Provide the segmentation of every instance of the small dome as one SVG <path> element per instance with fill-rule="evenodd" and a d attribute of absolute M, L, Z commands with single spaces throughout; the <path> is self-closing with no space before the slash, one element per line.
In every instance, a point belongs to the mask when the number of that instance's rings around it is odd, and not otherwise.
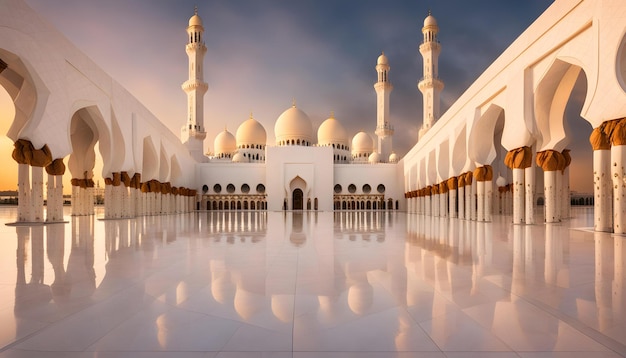
<path fill-rule="evenodd" d="M 313 137 L 313 131 L 311 122 L 307 114 L 294 105 L 285 111 L 280 115 L 275 123 L 275 129 L 274 127 L 276 142 L 279 146 L 282 141 L 292 140 L 296 141 L 312 143 Z"/>
<path fill-rule="evenodd" d="M 340 144 L 347 146 L 348 143 L 347 138 L 347 134 L 345 129 L 341 123 L 336 119 L 332 113 L 331 116 L 322 123 L 318 129 L 317 136 L 318 145 L 323 146 L 323 145 Z"/>
<path fill-rule="evenodd" d="M 383 51 L 380 56 L 379 56 L 377 61 L 377 65 L 388 65 L 388 59 L 385 55 Z"/>
<path fill-rule="evenodd" d="M 505 178 L 501 176 L 499 176 L 496 180 L 496 185 L 499 187 L 503 187 L 507 185 L 507 182 Z"/>
<path fill-rule="evenodd" d="M 237 130 L 236 135 L 236 142 L 238 146 L 245 145 L 259 145 L 266 146 L 267 137 L 266 132 L 263 126 L 256 120 L 251 115 L 249 119 L 242 123 Z"/>
<path fill-rule="evenodd" d="M 242 153 L 238 152 L 233 156 L 232 161 L 232 162 L 239 163 L 247 163 L 249 162 L 249 158 L 245 157 Z"/>
<path fill-rule="evenodd" d="M 391 163 L 396 163 L 398 161 L 398 157 L 396 153 L 394 152 L 392 152 L 389 157 L 388 161 Z"/>
<path fill-rule="evenodd" d="M 378 152 L 373 152 L 373 153 L 369 155 L 368 162 L 371 164 L 375 164 L 380 162 L 380 156 Z"/>
<path fill-rule="evenodd" d="M 428 13 L 430 14 L 425 18 L 424 23 L 424 27 L 431 27 L 438 26 L 435 18 L 432 14 Z"/>
<path fill-rule="evenodd" d="M 233 154 L 236 150 L 236 142 L 235 138 L 228 130 L 224 129 L 224 131 L 220 133 L 215 137 L 214 144 L 214 151 L 216 156 L 219 156 L 221 154 Z"/>
<path fill-rule="evenodd" d="M 195 12 L 193 16 L 189 19 L 189 24 L 188 22 L 189 27 L 194 26 L 203 26 L 203 24 L 202 20 L 197 13 L 197 9 L 195 9 Z"/>
<path fill-rule="evenodd" d="M 354 136 L 352 140 L 352 151 L 358 153 L 372 153 L 374 145 L 373 146 L 373 141 L 369 134 L 365 132 L 361 131 Z"/>

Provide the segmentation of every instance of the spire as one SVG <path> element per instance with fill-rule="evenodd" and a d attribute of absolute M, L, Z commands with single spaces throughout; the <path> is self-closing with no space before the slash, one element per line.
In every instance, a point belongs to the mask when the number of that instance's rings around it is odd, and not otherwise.
<path fill-rule="evenodd" d="M 295 97 L 293 98 L 292 99 L 292 107 L 295 108 L 296 108 L 296 101 Z"/>
<path fill-rule="evenodd" d="M 197 5 L 198 4 L 194 5 L 194 15 L 196 15 L 197 17 L 198 13 L 198 9 Z"/>

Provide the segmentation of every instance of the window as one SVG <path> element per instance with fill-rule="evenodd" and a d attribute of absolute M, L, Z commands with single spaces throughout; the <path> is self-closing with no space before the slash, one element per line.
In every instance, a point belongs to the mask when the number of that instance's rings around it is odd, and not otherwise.
<path fill-rule="evenodd" d="M 368 184 L 364 184 L 366 185 L 363 185 L 362 189 L 363 193 L 368 194 L 371 192 L 371 186 Z"/>
<path fill-rule="evenodd" d="M 235 191 L 235 186 L 232 184 L 228 184 L 226 189 L 228 193 L 234 193 Z"/>
<path fill-rule="evenodd" d="M 202 190 L 203 194 L 206 194 L 208 191 L 209 190 L 208 185 L 206 185 L 206 184 L 202 186 Z"/>
<path fill-rule="evenodd" d="M 336 184 L 334 187 L 334 192 L 338 194 L 342 192 L 342 186 L 340 184 Z"/>
<path fill-rule="evenodd" d="M 262 184 L 258 184 L 256 187 L 256 191 L 261 194 L 265 193 L 265 186 Z"/>
<path fill-rule="evenodd" d="M 378 193 L 379 193 L 383 194 L 385 191 L 385 186 L 383 184 L 379 184 L 377 187 L 377 189 Z"/>
<path fill-rule="evenodd" d="M 248 184 L 243 184 L 241 187 L 241 192 L 244 193 L 248 193 L 250 190 L 250 188 Z"/>
<path fill-rule="evenodd" d="M 356 186 L 354 184 L 350 184 L 348 188 L 348 191 L 351 193 L 355 193 L 356 191 Z"/>
<path fill-rule="evenodd" d="M 213 191 L 216 193 L 220 193 L 222 189 L 221 185 L 219 184 L 215 184 L 213 187 Z"/>

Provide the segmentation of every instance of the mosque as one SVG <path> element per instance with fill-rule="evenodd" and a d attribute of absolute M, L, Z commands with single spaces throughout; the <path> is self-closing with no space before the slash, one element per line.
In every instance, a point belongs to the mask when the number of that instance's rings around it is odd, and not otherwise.
<path fill-rule="evenodd" d="M 188 120 L 181 130 L 181 140 L 198 163 L 196 167 L 196 181 L 199 191 L 198 208 L 202 210 L 389 210 L 405 210 L 403 166 L 392 146 L 394 128 L 390 121 L 390 95 L 393 89 L 389 74 L 391 68 L 387 56 L 383 53 L 378 57 L 375 68 L 377 77 L 374 87 L 377 98 L 377 110 L 375 130 L 375 139 L 363 130 L 350 137 L 340 120 L 332 114 L 314 131 L 310 118 L 295 102 L 276 119 L 274 127 L 275 143 L 267 143 L 267 130 L 253 116 L 239 125 L 235 135 L 226 129 L 216 136 L 213 143 L 213 153 L 203 154 L 203 142 L 206 137 L 203 114 L 203 97 L 209 88 L 203 77 L 203 60 L 207 50 L 203 40 L 204 29 L 202 20 L 196 10 L 187 27 L 188 39 L 186 49 L 189 59 L 189 79 L 181 85 L 188 97 Z M 429 13 L 423 26 L 424 42 L 419 48 L 424 60 L 424 78 L 418 85 L 424 96 L 424 124 L 420 136 L 428 130 L 439 115 L 439 94 L 443 88 L 443 82 L 438 79 L 437 65 L 440 46 L 437 40 L 438 27 L 435 18 Z"/>

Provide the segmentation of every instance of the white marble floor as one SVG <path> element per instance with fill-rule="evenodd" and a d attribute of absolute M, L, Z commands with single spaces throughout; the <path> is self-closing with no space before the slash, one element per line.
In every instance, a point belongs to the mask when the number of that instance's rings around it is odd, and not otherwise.
<path fill-rule="evenodd" d="M 591 208 L 573 208 L 573 218 L 560 224 L 523 226 L 510 224 L 511 217 L 496 216 L 491 224 L 387 212 L 328 213 L 238 212 L 207 212 L 123 220 L 102 221 L 91 217 L 65 217 L 70 223 L 28 227 L 0 226 L 0 357 L 218 357 L 222 358 L 277 357 L 311 358 L 386 357 L 626 357 L 626 237 L 589 231 L 592 221 Z M 0 208 L 0 224 L 15 221 L 15 208 Z"/>

